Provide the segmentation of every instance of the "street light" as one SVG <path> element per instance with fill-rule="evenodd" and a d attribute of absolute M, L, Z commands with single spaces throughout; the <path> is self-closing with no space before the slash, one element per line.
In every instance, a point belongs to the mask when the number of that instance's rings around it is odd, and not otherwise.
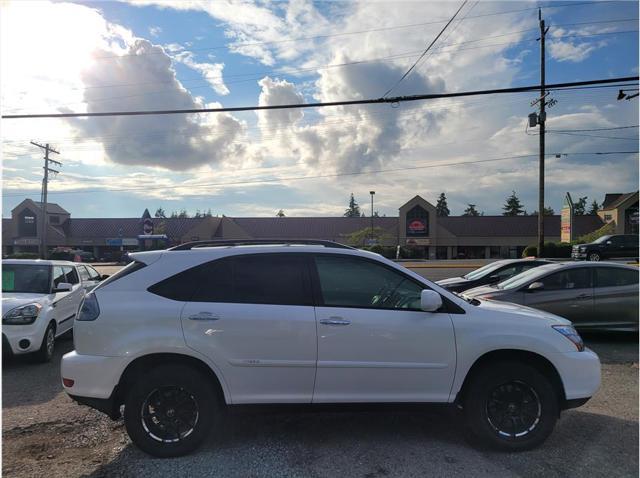
<path fill-rule="evenodd" d="M 375 191 L 370 191 L 371 199 L 371 240 L 373 243 L 374 233 L 373 219 L 374 211 L 374 205 L 373 203 L 374 199 Z"/>

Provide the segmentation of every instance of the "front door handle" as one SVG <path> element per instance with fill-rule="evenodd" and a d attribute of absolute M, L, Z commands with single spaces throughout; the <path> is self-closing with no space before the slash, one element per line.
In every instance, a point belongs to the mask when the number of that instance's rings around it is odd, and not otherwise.
<path fill-rule="evenodd" d="M 190 320 L 201 321 L 211 321 L 218 320 L 221 318 L 220 317 L 209 312 L 199 312 L 199 313 L 188 316 L 189 321 Z"/>
<path fill-rule="evenodd" d="M 320 323 L 326 325 L 348 325 L 352 322 L 350 320 L 344 319 L 340 317 L 331 317 L 327 319 L 322 319 L 321 318 Z"/>
<path fill-rule="evenodd" d="M 577 296 L 574 298 L 577 300 L 591 299 L 592 297 L 591 295 L 585 294 L 581 294 Z"/>

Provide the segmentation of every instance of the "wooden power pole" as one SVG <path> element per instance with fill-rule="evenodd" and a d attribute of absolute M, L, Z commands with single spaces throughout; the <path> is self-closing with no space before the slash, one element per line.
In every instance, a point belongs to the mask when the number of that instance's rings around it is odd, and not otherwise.
<path fill-rule="evenodd" d="M 43 260 L 47 258 L 47 219 L 47 199 L 49 175 L 50 172 L 56 174 L 60 171 L 50 168 L 50 162 L 58 166 L 62 166 L 62 163 L 49 158 L 49 153 L 60 154 L 60 153 L 52 148 L 48 143 L 44 145 L 31 141 L 32 144 L 44 150 L 45 151 L 44 164 L 44 175 L 42 183 L 41 204 L 41 219 L 40 256 Z"/>
<path fill-rule="evenodd" d="M 540 39 L 540 87 L 539 110 L 538 122 L 540 127 L 539 136 L 539 184 L 538 219 L 538 243 L 537 247 L 538 257 L 543 257 L 544 251 L 544 218 L 545 204 L 544 200 L 545 190 L 545 129 L 546 113 L 545 108 L 546 104 L 545 77 L 545 36 L 548 29 L 545 28 L 545 22 L 542 17 L 541 10 L 539 10 Z"/>

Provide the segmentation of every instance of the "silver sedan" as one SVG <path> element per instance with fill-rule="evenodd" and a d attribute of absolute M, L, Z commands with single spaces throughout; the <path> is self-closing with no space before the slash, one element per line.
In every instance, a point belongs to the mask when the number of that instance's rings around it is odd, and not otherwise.
<path fill-rule="evenodd" d="M 584 330 L 616 330 L 639 331 L 639 310 L 638 267 L 609 262 L 589 263 L 564 262 L 540 266 L 515 276 L 496 285 L 479 287 L 468 290 L 463 295 L 470 298 L 497 300 L 517 303 L 553 313 L 572 321 L 575 327 Z"/>

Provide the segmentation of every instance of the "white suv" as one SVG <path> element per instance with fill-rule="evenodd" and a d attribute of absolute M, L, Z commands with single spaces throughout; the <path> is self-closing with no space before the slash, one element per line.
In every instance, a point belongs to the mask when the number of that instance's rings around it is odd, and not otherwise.
<path fill-rule="evenodd" d="M 98 284 L 101 277 L 91 266 L 64 261 L 28 260 L 2 260 L 2 326 L 3 354 L 20 354 L 33 353 L 38 360 L 45 362 L 50 361 L 53 355 L 55 338 L 70 330 L 73 326 L 73 321 L 86 291 Z"/>
<path fill-rule="evenodd" d="M 529 449 L 541 443 L 551 432 L 561 410 L 584 404 L 600 386 L 600 364 L 597 355 L 586 348 L 569 321 L 551 314 L 508 303 L 464 299 L 379 255 L 324 241 L 208 242 L 185 244 L 169 250 L 130 254 L 134 261 L 87 295 L 75 324 L 75 350 L 62 357 L 62 382 L 71 398 L 118 418 L 124 404 L 124 421 L 131 440 L 147 453 L 162 457 L 177 456 L 195 449 L 215 427 L 225 405 L 391 402 L 449 403 L 462 407 L 472 432 L 486 444 L 509 450 Z"/>

